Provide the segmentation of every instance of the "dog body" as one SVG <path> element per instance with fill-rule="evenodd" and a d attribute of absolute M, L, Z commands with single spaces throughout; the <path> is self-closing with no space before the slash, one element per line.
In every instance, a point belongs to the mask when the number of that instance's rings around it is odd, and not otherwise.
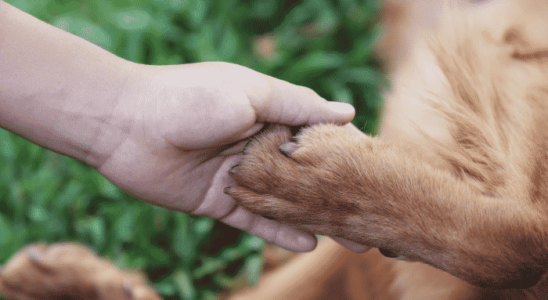
<path fill-rule="evenodd" d="M 238 185 L 227 191 L 241 204 L 254 212 L 303 229 L 326 235 L 343 238 L 381 249 L 385 256 L 397 256 L 399 260 L 383 257 L 377 249 L 361 254 L 354 254 L 332 241 L 324 240 L 315 252 L 302 255 L 266 278 L 255 292 L 235 299 L 361 299 L 548 299 L 548 121 L 548 2 L 541 0 L 496 0 L 485 3 L 471 3 L 467 1 L 393 0 L 386 3 L 387 33 L 381 47 L 392 84 L 387 94 L 380 135 L 373 138 L 336 125 L 317 125 L 301 131 L 295 144 L 288 128 L 278 127 L 265 133 L 248 147 L 245 160 L 232 174 Z M 62 295 L 85 299 L 159 299 L 143 280 L 129 275 L 98 259 L 88 250 L 71 244 L 50 248 L 41 245 L 22 250 L 0 273 L 0 291 L 9 299 L 43 299 Z M 61 284 L 76 275 L 82 290 L 69 289 Z M 30 278 L 38 283 L 29 286 Z M 321 294 L 331 288 L 331 294 Z"/>
<path fill-rule="evenodd" d="M 431 165 L 451 173 L 499 201 L 511 201 L 524 206 L 535 202 L 546 207 L 546 196 L 540 173 L 533 175 L 533 167 L 539 172 L 546 163 L 546 136 L 546 108 L 547 94 L 543 91 L 548 79 L 542 50 L 548 49 L 548 22 L 548 6 L 542 1 L 499 1 L 465 7 L 466 19 L 461 14 L 453 15 L 445 10 L 439 24 L 442 28 L 422 27 L 424 35 L 419 35 L 407 45 L 402 46 L 410 51 L 403 54 L 391 77 L 393 89 L 387 95 L 381 135 L 385 139 L 412 144 L 428 156 Z M 400 299 L 548 299 L 548 285 L 545 274 L 535 287 L 527 289 L 499 290 L 481 289 L 424 264 L 398 261 L 392 266 L 395 274 L 392 290 Z M 487 146 L 481 138 L 490 138 L 489 151 L 482 152 L 479 148 Z M 448 102 L 448 100 L 472 101 L 477 107 L 462 103 Z M 432 49 L 430 30 L 439 44 Z M 544 191 L 534 199 L 531 194 L 534 188 Z M 432 139 L 442 144 L 444 150 L 432 146 Z M 476 272 L 481 273 L 484 266 L 480 261 L 476 267 Z M 436 105 L 442 105 L 441 112 L 435 109 Z M 460 201 L 470 201 L 475 199 L 460 199 Z M 523 244 L 524 253 L 528 246 Z M 481 132 L 483 137 L 474 135 Z M 516 234 L 510 230 L 506 234 Z M 545 207 L 539 210 L 545 212 Z"/>
<path fill-rule="evenodd" d="M 390 24 L 384 47 L 399 47 L 394 51 L 389 51 L 391 88 L 387 95 L 380 137 L 364 136 L 336 125 L 319 125 L 303 130 L 293 143 L 289 129 L 279 128 L 269 131 L 249 146 L 245 161 L 236 170 L 234 177 L 239 186 L 231 189 L 230 194 L 240 203 L 252 211 L 294 226 L 322 234 L 339 237 L 381 249 L 390 256 L 397 256 L 402 260 L 391 264 L 394 279 L 391 289 L 392 295 L 404 299 L 548 299 L 548 287 L 545 275 L 548 269 L 548 96 L 548 4 L 541 0 L 500 0 L 483 3 L 418 1 L 411 5 L 416 13 L 422 7 L 429 7 L 427 22 L 407 22 L 401 18 Z"/>
<path fill-rule="evenodd" d="M 53 299 L 106 300 L 110 299 L 123 300 L 160 300 L 161 298 L 153 289 L 148 286 L 144 276 L 137 272 L 124 272 L 108 261 L 99 258 L 89 249 L 79 244 L 71 243 L 62 243 L 47 245 L 42 242 L 24 247 L 9 260 L 0 270 L 0 296 L 8 300 L 49 300 Z"/>

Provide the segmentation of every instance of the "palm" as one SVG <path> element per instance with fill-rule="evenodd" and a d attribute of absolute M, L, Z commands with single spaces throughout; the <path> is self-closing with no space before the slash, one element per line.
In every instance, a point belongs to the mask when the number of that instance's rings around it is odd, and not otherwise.
<path fill-rule="evenodd" d="M 98 140 L 116 140 L 106 160 L 98 165 L 97 169 L 107 178 L 130 195 L 156 205 L 180 211 L 219 219 L 228 224 L 245 230 L 288 249 L 300 251 L 311 250 L 315 244 L 315 237 L 253 214 L 237 205 L 232 198 L 223 192 L 224 188 L 235 185 L 227 171 L 242 160 L 243 141 L 259 131 L 263 126 L 260 122 L 284 123 L 290 125 L 303 125 L 321 121 L 342 120 L 350 121 L 353 113 L 330 111 L 324 101 L 311 91 L 261 74 L 239 66 L 220 63 L 205 63 L 192 65 L 161 67 L 147 67 L 145 76 L 129 84 L 120 99 L 112 118 L 113 128 Z"/>

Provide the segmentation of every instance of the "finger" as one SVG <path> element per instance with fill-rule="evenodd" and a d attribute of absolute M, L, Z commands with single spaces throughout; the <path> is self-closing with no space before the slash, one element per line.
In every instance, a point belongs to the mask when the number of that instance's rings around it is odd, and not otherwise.
<path fill-rule="evenodd" d="M 351 131 L 357 134 L 365 135 L 366 134 L 359 129 L 353 124 L 351 123 L 349 123 L 343 126 L 344 127 L 350 129 Z"/>
<path fill-rule="evenodd" d="M 246 139 L 239 142 L 224 150 L 217 155 L 222 156 L 226 156 L 241 155 L 240 159 L 236 160 L 239 162 L 243 160 L 243 156 L 244 150 L 250 141 L 248 140 L 250 139 Z"/>
<path fill-rule="evenodd" d="M 312 251 L 315 247 L 317 243 L 316 237 L 313 234 L 301 231 L 254 214 L 239 206 L 239 207 L 230 214 L 222 219 L 221 221 L 231 226 L 241 229 L 275 244 L 280 247 L 293 252 L 305 252 Z"/>
<path fill-rule="evenodd" d="M 331 239 L 332 239 L 338 243 L 351 251 L 360 253 L 365 252 L 371 249 L 371 247 L 370 247 L 353 242 L 342 238 L 336 237 L 331 237 Z"/>
<path fill-rule="evenodd" d="M 234 136 L 230 138 L 234 141 L 237 141 L 248 138 L 259 132 L 259 131 L 263 129 L 265 124 L 263 123 L 256 123 L 249 129 L 247 131 L 235 136 Z"/>
<path fill-rule="evenodd" d="M 267 80 L 269 87 L 269 92 L 265 94 L 265 90 L 248 85 L 244 88 L 257 114 L 257 118 L 258 122 L 264 122 L 279 123 L 293 126 L 328 122 L 335 123 L 345 124 L 351 121 L 355 115 L 355 110 L 350 104 L 337 102 L 328 102 L 312 90 L 306 87 L 296 85 L 265 75 L 260 74 Z"/>
<path fill-rule="evenodd" d="M 243 159 L 243 155 L 234 155 L 226 158 L 215 174 L 202 202 L 198 206 L 198 207 L 187 213 L 217 219 L 221 218 L 227 215 L 236 208 L 237 204 L 232 197 L 223 192 L 224 188 L 230 186 L 235 186 L 236 184 L 229 174 L 229 170 L 235 165 L 239 164 Z"/>

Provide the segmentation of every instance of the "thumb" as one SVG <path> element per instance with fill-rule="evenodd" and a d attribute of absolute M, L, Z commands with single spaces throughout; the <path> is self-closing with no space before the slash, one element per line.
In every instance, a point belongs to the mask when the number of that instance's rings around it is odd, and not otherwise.
<path fill-rule="evenodd" d="M 264 75 L 269 87 L 269 93 L 248 93 L 249 98 L 254 109 L 257 115 L 257 122 L 262 122 L 277 123 L 294 126 L 321 123 L 332 123 L 345 124 L 351 121 L 355 115 L 355 110 L 349 103 L 329 102 L 321 97 L 315 92 L 309 88 L 292 84 L 288 82 Z"/>

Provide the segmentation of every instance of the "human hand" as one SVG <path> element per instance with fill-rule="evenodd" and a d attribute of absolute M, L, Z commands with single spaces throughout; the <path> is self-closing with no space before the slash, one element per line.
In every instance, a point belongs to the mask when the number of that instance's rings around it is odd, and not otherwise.
<path fill-rule="evenodd" d="M 0 126 L 46 148 L 82 161 L 96 168 L 115 184 L 131 195 L 154 204 L 186 212 L 217 218 L 228 224 L 241 228 L 291 250 L 307 251 L 315 246 L 314 235 L 301 233 L 253 215 L 237 206 L 222 190 L 228 182 L 227 168 L 239 161 L 237 141 L 247 138 L 260 130 L 264 122 L 298 125 L 329 121 L 344 123 L 353 119 L 353 109 L 348 105 L 326 102 L 311 91 L 258 73 L 243 67 L 224 63 L 206 63 L 175 66 L 143 66 L 126 61 L 80 38 L 38 20 L 0 0 L 0 42 L 1 46 L 0 65 L 2 72 L 0 79 Z"/>
<path fill-rule="evenodd" d="M 192 214 L 210 217 L 246 231 L 292 251 L 309 251 L 315 247 L 316 241 L 314 235 L 300 231 L 253 214 L 236 204 L 232 198 L 223 192 L 224 188 L 234 184 L 228 173 L 229 169 L 241 161 L 245 140 L 262 129 L 265 123 L 279 123 L 289 125 L 303 125 L 324 122 L 346 123 L 352 120 L 355 112 L 350 105 L 325 101 L 310 89 L 291 84 L 234 64 L 212 62 L 172 66 L 135 66 L 134 75 L 129 78 L 109 121 L 109 125 L 92 148 L 89 163 L 97 168 L 101 174 L 130 195 L 156 205 Z"/>

